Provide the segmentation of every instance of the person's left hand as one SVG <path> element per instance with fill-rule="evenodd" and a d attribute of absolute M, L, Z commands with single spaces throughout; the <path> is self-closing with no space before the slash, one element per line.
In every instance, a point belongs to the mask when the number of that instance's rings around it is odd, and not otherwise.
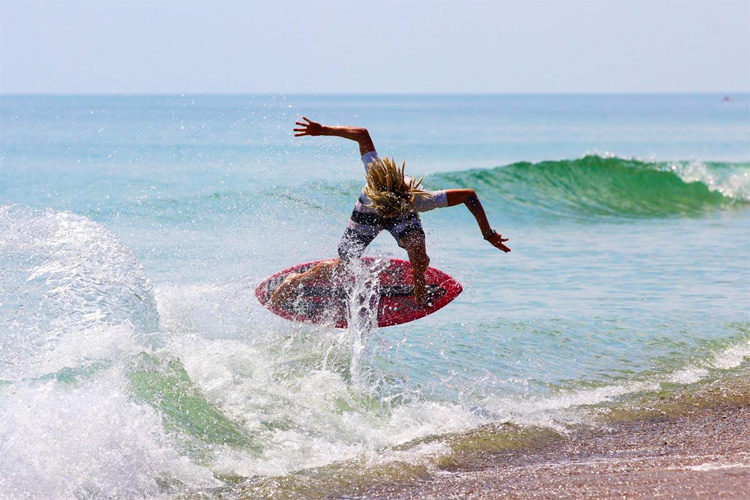
<path fill-rule="evenodd" d="M 322 133 L 322 126 L 320 123 L 314 122 L 303 116 L 302 119 L 307 123 L 299 122 L 299 121 L 294 123 L 300 127 L 292 130 L 295 132 L 295 137 L 306 136 L 320 136 Z"/>
<path fill-rule="evenodd" d="M 511 252 L 512 250 L 503 243 L 509 240 L 506 238 L 502 238 L 502 235 L 500 233 L 496 233 L 492 236 L 488 240 L 491 244 L 497 248 L 507 253 Z"/>

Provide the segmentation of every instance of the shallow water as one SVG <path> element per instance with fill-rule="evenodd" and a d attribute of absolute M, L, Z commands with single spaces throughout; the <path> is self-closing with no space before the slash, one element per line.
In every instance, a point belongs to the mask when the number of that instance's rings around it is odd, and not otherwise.
<path fill-rule="evenodd" d="M 314 469 L 320 474 L 339 474 L 338 463 L 361 463 L 374 469 L 397 460 L 418 467 L 426 458 L 451 452 L 443 437 L 503 422 L 556 429 L 590 419 L 587 407 L 677 385 L 688 387 L 746 370 L 750 353 L 750 95 L 726 102 L 713 95 L 682 96 L 494 96 L 0 97 L 0 488 L 9 498 L 136 498 L 212 491 L 249 478 L 260 495 L 269 478 Z M 463 283 L 465 293 L 438 313 L 413 323 L 385 329 L 353 328 L 349 330 L 293 324 L 270 314 L 255 301 L 254 287 L 266 275 L 299 262 L 332 256 L 363 180 L 354 144 L 332 138 L 292 138 L 291 127 L 300 114 L 325 122 L 368 126 L 381 154 L 406 159 L 408 172 L 424 176 L 428 188 L 475 187 L 495 228 L 510 238 L 510 255 L 486 245 L 469 213 L 460 206 L 423 215 L 432 264 Z M 367 250 L 369 255 L 405 257 L 385 233 Z"/>

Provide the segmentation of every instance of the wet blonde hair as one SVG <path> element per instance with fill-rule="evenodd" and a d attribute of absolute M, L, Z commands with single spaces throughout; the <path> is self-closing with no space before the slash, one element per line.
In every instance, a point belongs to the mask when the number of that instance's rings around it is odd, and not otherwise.
<path fill-rule="evenodd" d="M 396 164 L 395 159 L 385 158 L 370 162 L 366 177 L 367 183 L 365 193 L 372 201 L 371 205 L 382 217 L 393 217 L 414 211 L 413 203 L 415 198 L 429 196 L 429 194 L 420 188 L 423 178 L 418 180 L 412 179 L 405 181 L 405 161 L 399 168 Z"/>

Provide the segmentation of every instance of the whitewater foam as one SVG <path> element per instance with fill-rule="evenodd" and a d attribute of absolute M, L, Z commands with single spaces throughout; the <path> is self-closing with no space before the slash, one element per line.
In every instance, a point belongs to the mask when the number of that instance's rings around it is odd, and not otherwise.
<path fill-rule="evenodd" d="M 719 369 L 727 370 L 738 367 L 744 362 L 746 358 L 750 358 L 750 340 L 746 343 L 741 343 L 730 347 L 716 354 L 711 362 L 713 366 Z"/>
<path fill-rule="evenodd" d="M 92 379 L 70 385 L 53 380 L 43 383 L 19 383 L 3 396 L 0 406 L 0 487 L 4 498 L 133 498 L 150 497 L 169 491 L 176 492 L 183 488 L 199 488 L 219 485 L 209 470 L 190 461 L 178 448 L 173 437 L 164 432 L 161 417 L 150 406 L 134 403 L 130 396 L 129 384 L 118 367 L 114 367 Z"/>
<path fill-rule="evenodd" d="M 720 193 L 727 198 L 743 201 L 750 202 L 750 169 L 737 166 L 718 164 L 713 164 L 713 167 L 697 160 L 686 162 L 668 164 L 668 168 L 679 176 L 685 183 L 698 182 L 708 187 L 711 191 Z"/>

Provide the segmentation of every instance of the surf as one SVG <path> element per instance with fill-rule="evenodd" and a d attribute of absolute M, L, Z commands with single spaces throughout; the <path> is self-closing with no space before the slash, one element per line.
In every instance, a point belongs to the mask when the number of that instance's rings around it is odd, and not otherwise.
<path fill-rule="evenodd" d="M 728 339 L 684 354 L 647 370 L 654 355 L 670 360 L 673 334 L 636 358 L 632 346 L 640 332 L 542 319 L 463 326 L 448 331 L 435 326 L 388 336 L 365 320 L 344 331 L 322 326 L 292 325 L 255 305 L 254 289 L 261 276 L 197 284 L 153 284 L 136 255 L 104 225 L 76 214 L 8 205 L 0 209 L 3 322 L 3 363 L 0 391 L 0 468 L 13 472 L 1 485 L 34 496 L 105 497 L 114 491 L 123 498 L 231 490 L 239 482 L 253 494 L 260 494 L 269 483 L 291 484 L 307 471 L 317 471 L 324 483 L 344 470 L 373 478 L 396 462 L 402 471 L 449 462 L 474 435 L 487 450 L 499 442 L 532 443 L 538 434 L 565 432 L 566 426 L 590 422 L 589 409 L 671 387 L 696 384 L 747 369 L 749 327 L 740 323 Z M 546 367 L 568 366 L 572 356 L 591 374 L 606 374 L 579 381 L 547 379 L 518 366 L 519 353 Z M 534 345 L 551 336 L 564 347 L 533 354 Z M 483 427 L 512 423 L 485 441 Z M 603 353 L 618 362 L 616 371 L 597 364 Z M 617 355 L 636 364 L 638 373 L 627 373 Z M 357 293 L 366 294 L 370 291 L 365 281 Z M 697 329 L 692 336 L 703 337 L 706 329 Z"/>
<path fill-rule="evenodd" d="M 398 376 L 376 365 L 375 359 L 389 348 L 386 339 L 373 339 L 372 317 L 354 323 L 344 332 L 329 328 L 298 330 L 238 311 L 254 300 L 252 283 L 237 282 L 185 288 L 153 287 L 138 259 L 110 230 L 88 218 L 70 213 L 3 205 L 0 209 L 0 240 L 2 244 L 2 373 L 0 380 L 0 467 L 13 474 L 0 479 L 2 487 L 34 496 L 101 497 L 114 493 L 127 498 L 201 490 L 257 475 L 277 475 L 357 457 L 434 432 L 437 427 L 457 431 L 466 425 L 448 425 Z M 373 285 L 365 283 L 359 293 L 367 294 Z M 418 414 L 421 425 L 411 423 Z"/>

